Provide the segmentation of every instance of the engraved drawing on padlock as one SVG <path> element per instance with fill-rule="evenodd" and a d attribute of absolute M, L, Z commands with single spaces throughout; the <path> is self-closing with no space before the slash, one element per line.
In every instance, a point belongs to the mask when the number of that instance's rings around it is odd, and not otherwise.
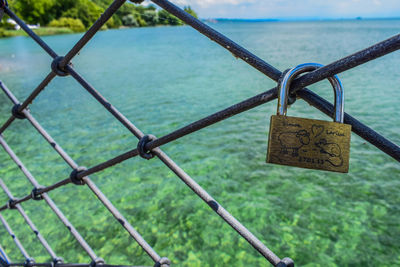
<path fill-rule="evenodd" d="M 284 132 L 280 134 L 278 138 L 280 142 L 281 146 L 281 153 L 286 154 L 290 153 L 291 152 L 293 156 L 297 156 L 298 154 L 299 149 L 305 145 L 309 144 L 310 141 L 309 134 L 306 130 L 300 130 L 296 132 Z"/>
<path fill-rule="evenodd" d="M 340 147 L 338 144 L 334 143 L 328 143 L 326 139 L 322 139 L 317 143 L 315 143 L 316 146 L 320 148 L 320 153 L 326 154 L 329 155 L 329 159 L 327 161 L 331 164 L 336 167 L 339 167 L 343 165 L 343 160 Z"/>
<path fill-rule="evenodd" d="M 271 116 L 267 158 L 267 162 L 279 164 L 299 167 L 332 171 L 341 172 L 348 172 L 350 143 L 351 125 L 343 124 L 344 118 L 344 94 L 342 85 L 339 79 L 336 75 L 328 78 L 334 90 L 335 102 L 334 100 L 335 111 L 333 115 L 334 122 L 292 117 L 287 117 L 287 106 L 289 89 L 292 80 L 302 73 L 315 70 L 323 65 L 312 63 L 306 64 L 302 64 L 288 71 L 278 85 L 278 102 L 277 115 Z"/>

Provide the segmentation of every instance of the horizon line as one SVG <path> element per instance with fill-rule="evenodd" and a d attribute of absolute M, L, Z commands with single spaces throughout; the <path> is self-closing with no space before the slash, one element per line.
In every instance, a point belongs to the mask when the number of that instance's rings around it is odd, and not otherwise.
<path fill-rule="evenodd" d="M 367 17 L 358 16 L 354 17 L 307 17 L 285 18 L 222 18 L 224 17 L 216 18 L 199 18 L 202 20 L 214 20 L 219 21 L 223 20 L 228 21 L 251 21 L 258 22 L 279 21 L 322 21 L 343 20 L 400 20 L 400 17 Z"/>

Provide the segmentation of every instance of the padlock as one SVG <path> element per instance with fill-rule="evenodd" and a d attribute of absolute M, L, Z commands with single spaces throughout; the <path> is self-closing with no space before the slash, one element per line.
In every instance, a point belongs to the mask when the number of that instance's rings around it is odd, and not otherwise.
<path fill-rule="evenodd" d="M 298 66 L 288 71 L 278 85 L 278 104 L 277 115 L 271 115 L 269 136 L 268 140 L 267 163 L 272 163 L 305 168 L 347 173 L 349 166 L 349 160 L 351 129 L 351 125 L 344 124 L 344 94 L 342 85 L 339 79 L 336 75 L 328 78 L 334 89 L 335 101 L 335 105 L 334 122 L 286 116 L 287 112 L 287 104 L 290 85 L 292 80 L 302 73 L 315 70 L 323 65 L 312 63 L 306 63 Z"/>

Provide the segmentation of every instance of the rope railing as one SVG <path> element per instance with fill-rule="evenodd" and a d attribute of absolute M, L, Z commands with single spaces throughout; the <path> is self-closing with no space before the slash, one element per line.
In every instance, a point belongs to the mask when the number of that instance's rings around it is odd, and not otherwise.
<path fill-rule="evenodd" d="M 10 201 L 9 203 L 10 209 L 17 209 L 31 229 L 42 245 L 47 251 L 53 260 L 53 262 L 62 262 L 61 258 L 57 256 L 46 240 L 41 234 L 24 210 L 21 206 L 20 204 L 13 204 L 12 201 L 14 198 L 13 194 L 11 192 L 5 184 L 1 178 L 0 180 L 0 186 L 8 197 L 9 197 Z"/>
<path fill-rule="evenodd" d="M 52 70 L 21 104 L 4 83 L 0 82 L 0 87 L 13 104 L 11 115 L 0 128 L 0 144 L 34 187 L 30 193 L 16 200 L 0 178 L 0 185 L 11 200 L 0 207 L 0 211 L 17 209 L 54 261 L 50 263 L 34 263 L 1 214 L 0 218 L 26 260 L 26 263 L 12 263 L 0 245 L 0 259 L 5 260 L 8 266 L 48 266 L 79 267 L 100 265 L 105 266 L 115 266 L 106 264 L 94 251 L 51 199 L 47 193 L 67 184 L 86 185 L 128 233 L 149 256 L 158 267 L 167 267 L 171 264 L 168 258 L 160 257 L 154 250 L 126 219 L 88 176 L 138 155 L 148 160 L 156 156 L 217 214 L 273 265 L 282 267 L 295 265 L 290 258 L 281 258 L 276 255 L 225 209 L 191 177 L 160 149 L 161 146 L 204 128 L 273 100 L 277 98 L 277 87 L 273 88 L 185 126 L 159 138 L 145 134 L 137 127 L 76 71 L 71 61 L 111 17 L 127 0 L 115 0 L 64 57 L 60 56 L 27 26 L 8 6 L 6 0 L 0 0 L 0 7 L 41 47 L 54 59 L 51 65 Z M 118 156 L 87 169 L 78 165 L 47 132 L 32 115 L 28 107 L 55 77 L 67 75 L 71 76 L 128 130 L 139 139 L 138 146 Z M 27 119 L 37 131 L 72 169 L 68 177 L 49 186 L 41 186 L 6 142 L 2 134 L 16 119 Z M 333 105 L 305 87 L 400 49 L 400 34 L 308 73 L 293 81 L 290 91 L 330 117 L 333 113 Z M 39 200 L 44 199 L 53 211 L 92 260 L 91 264 L 73 264 L 63 263 L 41 235 L 20 205 L 30 199 Z M 151 1 L 177 17 L 230 52 L 236 57 L 241 59 L 273 80 L 279 81 L 282 72 L 201 21 L 192 16 L 167 0 L 153 0 Z M 352 131 L 396 160 L 400 162 L 400 147 L 365 125 L 348 114 L 345 114 L 345 123 L 352 125 Z M 142 0 L 130 1 L 139 4 Z"/>
<path fill-rule="evenodd" d="M 164 153 L 159 149 L 154 149 L 153 152 L 174 172 L 197 194 L 209 205 L 230 225 L 264 256 L 269 258 L 277 264 L 280 262 L 280 259 L 274 254 L 259 240 L 238 221 L 219 204 L 202 188 L 188 175 Z M 120 214 L 87 176 L 78 177 L 81 172 L 77 172 L 74 179 L 69 178 L 48 187 L 37 190 L 37 194 L 50 191 L 65 184 L 82 179 L 110 211 L 114 216 L 131 234 L 136 235 L 135 231 Z M 61 148 L 41 126 L 33 117 L 27 109 L 23 110 L 23 114 L 48 142 L 55 149 Z M 142 132 L 135 127 L 129 120 L 124 117 L 119 117 L 119 112 L 114 108 L 112 114 L 125 122 L 124 125 L 134 133 L 136 133 L 141 138 L 144 136 Z M 160 257 L 156 253 L 151 251 L 151 249 L 145 241 L 138 237 L 138 239 L 134 237 L 145 250 L 155 261 L 159 261 Z M 8 88 L 2 83 L 0 86 L 14 104 L 19 102 Z M 78 170 L 78 166 L 64 151 L 61 157 L 65 157 L 71 166 L 76 170 Z M 14 201 L 20 203 L 32 198 L 32 193 L 23 198 Z M 12 153 L 13 153 L 5 142 L 3 138 L 0 137 L 0 144 L 4 146 Z M 99 98 L 108 103 L 105 99 L 98 94 Z M 7 205 L 0 208 L 0 211 L 7 208 Z M 89 87 L 94 92 L 96 92 L 94 88 Z M 107 107 L 113 106 L 105 104 Z"/>
<path fill-rule="evenodd" d="M 48 195 L 47 193 L 42 193 L 39 197 L 41 196 L 46 202 L 53 211 L 63 223 L 73 236 L 90 257 L 93 260 L 97 260 L 98 258 L 96 254 L 72 224 L 68 220 L 65 216 L 53 201 Z M 36 189 L 41 188 L 41 187 L 35 178 L 20 160 L 14 152 L 5 141 L 1 135 L 0 137 L 0 144 L 19 168 L 20 168 L 23 173 L 31 183 Z M 12 203 L 14 204 L 19 204 L 23 202 L 19 199 Z M 31 193 L 29 199 L 32 199 L 35 195 Z M 8 210 L 10 207 L 9 203 L 5 204 Z"/>
<path fill-rule="evenodd" d="M 3 264 L 8 263 L 11 261 L 4 249 L 1 245 L 0 243 L 0 260 L 1 260 Z"/>
<path fill-rule="evenodd" d="M 18 249 L 21 253 L 25 259 L 27 263 L 29 263 L 34 262 L 33 258 L 31 258 L 18 238 L 14 233 L 12 229 L 6 220 L 0 212 L 0 220 L 2 223 L 4 227 L 13 240 Z"/>

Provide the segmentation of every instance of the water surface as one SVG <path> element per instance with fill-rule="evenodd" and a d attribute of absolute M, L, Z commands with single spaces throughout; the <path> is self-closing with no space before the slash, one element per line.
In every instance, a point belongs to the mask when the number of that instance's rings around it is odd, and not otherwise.
<path fill-rule="evenodd" d="M 338 174 L 265 164 L 269 118 L 277 110 L 275 101 L 236 116 L 164 146 L 164 151 L 228 210 L 279 256 L 293 258 L 298 266 L 400 266 L 400 180 L 400 166 L 397 162 L 356 135 L 352 134 L 350 169 L 349 174 Z M 276 86 L 274 82 L 189 27 L 158 27 L 107 31 L 98 33 L 73 61 L 76 69 L 128 118 L 144 132 L 161 136 L 198 119 Z M 157 159 L 146 161 L 140 158 L 134 158 L 91 177 L 118 208 L 160 255 L 169 257 L 176 266 L 268 266 L 267 262 L 215 214 Z M 400 20 L 371 20 L 364 21 L 221 23 L 212 26 L 282 71 L 306 61 L 326 64 L 397 34 L 400 28 Z M 31 112 L 56 140 L 80 165 L 90 167 L 134 148 L 138 141 L 70 77 L 57 77 L 31 105 Z M 339 75 L 344 85 L 346 97 L 345 110 L 395 143 L 400 144 L 400 116 L 398 108 L 400 83 L 399 68 L 400 53 L 396 52 Z M 49 194 L 99 255 L 111 264 L 153 265 L 151 261 L 87 188 L 68 185 Z M 0 78 L 22 102 L 49 72 L 51 60 L 29 37 L 0 39 Z M 31 126 L 28 121 L 16 121 L 3 136 L 41 184 L 48 185 L 68 177 L 71 170 Z M 44 203 L 30 201 L 23 205 L 56 252 L 68 262 L 87 262 L 91 261 Z M 15 211 L 4 211 L 3 215 L 7 218 L 31 255 L 39 262 L 47 261 L 49 257 Z M 17 196 L 25 196 L 32 187 L 5 153 L 0 153 L 0 176 Z M 82 35 L 43 37 L 58 54 L 65 54 Z M 322 119 L 329 119 L 302 101 L 297 101 L 289 110 L 289 115 Z M 14 261 L 23 261 L 10 237 L 0 228 L 1 243 Z M 308 87 L 321 95 L 333 100 L 332 90 L 327 80 Z M 8 119 L 11 103 L 0 93 L 0 122 Z M 4 194 L 0 194 L 1 204 L 7 200 Z"/>

